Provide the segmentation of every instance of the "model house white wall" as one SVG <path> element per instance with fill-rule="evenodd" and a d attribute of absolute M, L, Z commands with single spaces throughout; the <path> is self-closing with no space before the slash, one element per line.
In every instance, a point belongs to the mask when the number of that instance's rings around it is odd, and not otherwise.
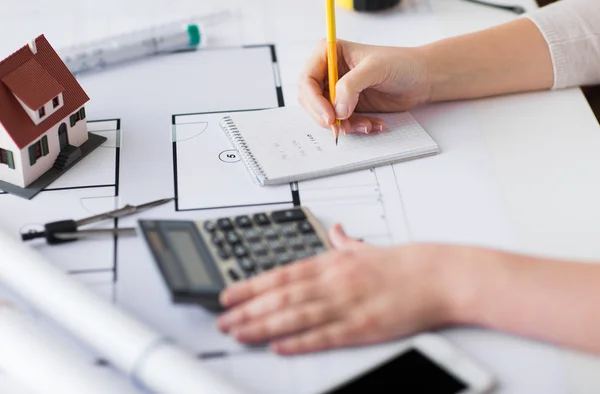
<path fill-rule="evenodd" d="M 35 124 L 38 125 L 49 117 L 61 108 L 64 104 L 63 94 L 61 92 L 56 98 L 58 101 L 58 106 L 54 108 L 53 101 L 54 99 L 46 103 L 40 108 L 44 108 L 44 116 L 40 116 L 40 110 L 33 110 L 26 105 L 18 96 L 14 95 L 14 96 L 24 110 Z"/>
<path fill-rule="evenodd" d="M 59 133 L 60 126 L 64 123 L 67 130 L 68 140 L 68 144 L 74 146 L 80 146 L 87 141 L 87 124 L 85 119 L 78 121 L 72 128 L 70 121 L 71 115 L 52 127 L 45 133 L 22 150 L 18 150 L 12 139 L 9 138 L 7 133 L 0 130 L 0 147 L 13 151 L 15 169 L 11 169 L 6 165 L 0 163 L 0 178 L 19 187 L 26 187 L 42 175 L 52 168 L 60 152 Z M 48 153 L 36 159 L 35 163 L 31 166 L 29 147 L 41 141 L 45 137 L 47 138 L 48 148 Z M 1 143 L 4 141 L 8 142 L 5 144 Z M 74 113 L 80 112 L 81 108 L 80 109 Z"/>
<path fill-rule="evenodd" d="M 17 185 L 21 182 L 23 182 L 23 170 L 16 170 L 22 168 L 20 158 L 20 153 L 16 145 L 13 141 L 8 135 L 1 123 L 0 125 L 0 148 L 7 150 L 12 152 L 15 169 L 11 169 L 7 164 L 0 163 L 0 179 L 10 183 L 17 184 Z"/>

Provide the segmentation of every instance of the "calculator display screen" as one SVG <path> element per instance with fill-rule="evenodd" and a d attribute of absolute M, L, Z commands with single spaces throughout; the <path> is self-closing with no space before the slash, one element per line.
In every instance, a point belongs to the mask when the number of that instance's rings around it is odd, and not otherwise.
<path fill-rule="evenodd" d="M 167 233 L 174 252 L 183 266 L 182 267 L 185 271 L 187 275 L 187 278 L 192 286 L 211 286 L 213 282 L 210 275 L 205 266 L 199 253 L 192 234 L 187 230 L 168 229 Z"/>

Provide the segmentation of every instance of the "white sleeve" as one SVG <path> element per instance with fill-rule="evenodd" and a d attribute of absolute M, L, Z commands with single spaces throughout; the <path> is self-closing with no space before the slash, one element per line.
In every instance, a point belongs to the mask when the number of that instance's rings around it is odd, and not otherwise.
<path fill-rule="evenodd" d="M 567 87 L 600 84 L 600 0 L 562 0 L 525 15 L 538 26 L 548 44 L 552 59 L 554 71 L 554 83 L 553 90 Z"/>

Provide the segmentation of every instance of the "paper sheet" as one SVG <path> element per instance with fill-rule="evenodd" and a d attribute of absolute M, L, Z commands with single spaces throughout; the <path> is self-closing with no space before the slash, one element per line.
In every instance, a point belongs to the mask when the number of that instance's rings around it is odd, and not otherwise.
<path fill-rule="evenodd" d="M 173 114 L 239 110 L 278 106 L 277 85 L 282 87 L 285 105 L 296 105 L 296 80 L 308 56 L 324 33 L 320 3 L 259 0 L 250 5 L 242 0 L 231 2 L 235 20 L 213 29 L 212 44 L 237 47 L 143 60 L 79 78 L 92 100 L 87 108 L 90 119 L 119 118 L 124 131 L 120 153 L 119 198 L 116 202 L 113 194 L 100 194 L 93 197 L 114 197 L 99 204 L 82 204 L 88 190 L 66 194 L 66 200 L 57 198 L 46 201 L 56 209 L 50 216 L 28 218 L 26 212 L 40 210 L 35 200 L 25 208 L 18 201 L 9 207 L 3 201 L 13 197 L 0 195 L 1 226 L 17 236 L 22 226 L 41 223 L 47 219 L 75 217 L 105 209 L 107 205 L 140 203 L 175 195 L 173 138 L 191 138 L 211 130 L 178 124 L 173 134 Z M 327 227 L 341 221 L 352 235 L 380 245 L 418 240 L 452 241 L 510 248 L 514 247 L 513 233 L 486 156 L 486 148 L 464 105 L 446 104 L 414 111 L 415 115 L 444 151 L 435 161 L 417 161 L 325 180 L 301 182 L 296 195 L 291 188 L 272 189 L 265 195 L 255 195 L 255 186 L 240 182 L 236 167 L 215 159 L 228 147 L 220 140 L 212 140 L 199 150 L 179 151 L 188 163 L 199 157 L 196 172 L 180 177 L 180 211 L 172 204 L 147 212 L 145 218 L 205 218 L 274 208 L 272 201 L 283 207 L 292 206 L 295 196 L 312 209 Z M 76 275 L 115 300 L 120 307 L 204 357 L 225 350 L 233 355 L 228 358 L 206 358 L 207 366 L 258 393 L 311 393 L 327 384 L 329 377 L 321 372 L 330 369 L 335 376 L 348 376 L 395 350 L 400 343 L 293 358 L 281 358 L 257 349 L 247 349 L 216 331 L 213 316 L 197 307 L 172 305 L 157 268 L 140 239 L 118 239 L 116 262 L 105 258 L 115 250 L 111 243 L 100 245 L 87 241 L 77 251 L 66 247 L 44 250 L 53 262 L 70 271 L 80 268 L 69 263 L 71 253 L 94 255 L 89 268 L 109 271 Z M 11 32 L 0 44 L 2 58 L 41 32 L 59 47 L 219 8 L 222 2 L 177 0 L 81 2 L 62 0 L 51 9 L 41 0 L 11 4 L 12 10 L 0 16 L 1 26 L 10 26 Z M 387 13 L 373 16 L 340 11 L 338 37 L 385 45 L 418 45 L 443 37 L 431 10 L 441 2 L 413 0 L 405 3 L 408 11 L 419 11 L 417 15 Z M 449 335 L 460 346 L 485 359 L 504 380 L 524 378 L 511 355 L 533 360 L 545 376 L 562 376 L 554 352 L 542 347 L 526 347 L 512 338 L 486 332 L 486 341 L 460 332 Z M 527 392 L 564 393 L 560 384 L 548 385 L 532 373 Z M 239 45 L 274 43 L 277 59 L 277 68 L 268 50 L 239 49 Z M 105 179 L 105 174 L 93 168 L 78 180 Z M 15 394 L 14 387 L 0 373 L 0 392 Z M 116 289 L 103 281 L 113 278 L 111 268 L 116 268 Z M 503 344 L 492 355 L 487 347 L 490 342 Z M 120 220 L 119 226 L 135 226 L 135 219 Z M 225 200 L 227 208 L 210 209 Z M 497 393 L 514 393 L 509 385 Z M 447 127 L 448 119 L 454 121 L 452 131 Z M 231 179 L 231 184 L 222 184 L 222 179 Z"/>

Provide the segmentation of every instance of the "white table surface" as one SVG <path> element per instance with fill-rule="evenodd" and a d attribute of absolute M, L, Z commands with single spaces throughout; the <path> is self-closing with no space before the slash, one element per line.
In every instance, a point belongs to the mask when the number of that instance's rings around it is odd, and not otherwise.
<path fill-rule="evenodd" d="M 478 100 L 462 103 L 475 117 L 486 143 L 508 212 L 517 232 L 519 251 L 547 256 L 600 261 L 600 244 L 597 240 L 600 228 L 600 189 L 597 179 L 600 172 L 600 128 L 580 90 L 571 89 L 558 92 L 542 92 Z M 101 2 L 69 0 L 52 1 L 34 0 L 4 7 L 0 17 L 0 57 L 4 57 L 37 34 L 44 33 L 60 46 L 71 44 L 75 41 L 101 37 L 106 33 L 99 27 L 108 27 L 114 32 L 160 20 L 202 12 L 216 4 L 221 6 L 228 3 L 253 9 L 256 14 L 272 12 L 274 6 L 308 10 L 321 0 L 294 2 L 287 0 L 258 0 L 251 3 L 242 0 L 225 2 L 180 0 L 166 1 L 109 0 Z M 594 357 L 523 339 L 476 330 L 446 330 L 445 335 L 468 352 L 487 363 L 500 378 L 505 392 L 541 392 L 542 384 L 533 384 L 528 391 L 528 382 L 546 379 L 556 393 L 600 393 L 600 360 Z M 411 4 L 425 4 L 426 15 L 414 14 L 409 17 L 433 19 L 439 28 L 438 36 L 449 36 L 484 28 L 515 18 L 511 14 L 455 0 L 412 0 Z M 240 43 L 247 43 L 276 40 L 264 26 L 254 26 L 250 20 L 245 28 L 246 37 L 239 37 Z M 516 350 L 511 356 L 493 357 L 504 343 L 519 343 L 523 349 L 540 348 L 538 359 L 524 359 Z M 289 22 L 290 40 L 303 15 L 285 13 L 277 25 L 280 30 Z M 549 364 L 540 363 L 544 354 L 554 356 L 558 363 L 552 371 L 543 369 Z M 394 42 L 390 37 L 370 35 L 367 41 Z M 536 7 L 533 0 L 514 0 L 532 10 Z M 360 31 L 350 38 L 360 40 Z M 552 376 L 558 369 L 563 376 Z M 308 25 L 307 36 L 312 34 Z M 508 0 L 497 1 L 509 4 Z"/>

